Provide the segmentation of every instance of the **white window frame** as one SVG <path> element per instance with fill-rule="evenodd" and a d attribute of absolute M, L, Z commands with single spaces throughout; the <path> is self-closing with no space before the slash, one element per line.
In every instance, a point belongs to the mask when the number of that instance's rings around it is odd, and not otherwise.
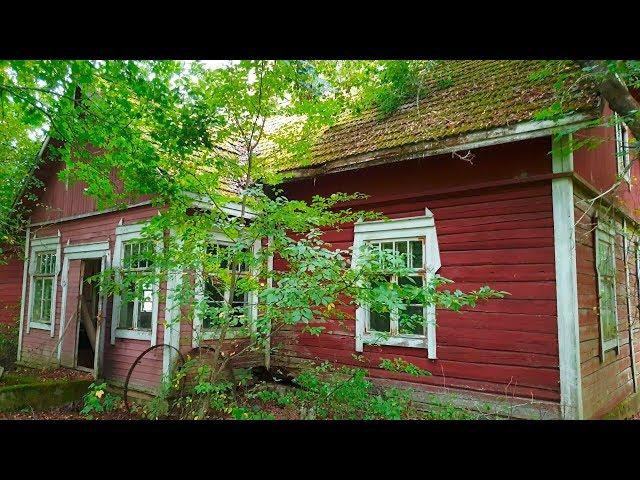
<path fill-rule="evenodd" d="M 156 345 L 157 341 L 157 330 L 159 307 L 159 284 L 156 280 L 152 286 L 152 302 L 153 300 L 151 323 L 151 330 L 141 330 L 123 329 L 119 328 L 120 313 L 122 301 L 121 295 L 114 295 L 111 324 L 111 344 L 115 345 L 116 338 L 132 339 L 139 340 L 150 341 L 151 345 Z M 137 224 L 116 227 L 116 237 L 114 251 L 113 266 L 116 271 L 116 279 L 121 280 L 117 269 L 122 267 L 123 258 L 124 252 L 123 245 L 127 242 L 134 240 L 144 240 L 140 231 L 150 223 L 146 222 Z M 160 252 L 162 247 L 161 243 L 155 243 L 156 252 Z"/>
<path fill-rule="evenodd" d="M 29 267 L 29 288 L 27 333 L 29 333 L 31 328 L 51 331 L 49 336 L 54 337 L 56 310 L 58 277 L 59 277 L 61 262 L 61 254 L 60 231 L 56 237 L 35 238 L 31 241 Z M 50 319 L 49 323 L 36 322 L 32 321 L 32 315 L 34 296 L 36 260 L 38 253 L 55 253 L 56 257 L 56 261 L 54 269 L 51 304 Z"/>
<path fill-rule="evenodd" d="M 614 112 L 615 125 L 614 125 L 616 144 L 616 155 L 618 176 L 622 176 L 627 183 L 631 183 L 631 167 L 625 172 L 631 160 L 629 146 L 629 131 L 625 123 L 622 122 L 618 114 Z"/>
<path fill-rule="evenodd" d="M 201 341 L 216 339 L 220 338 L 220 334 L 219 330 L 213 329 L 204 329 L 203 324 L 202 313 L 198 308 L 194 314 L 192 334 L 192 347 L 195 348 L 199 346 Z M 256 325 L 258 296 L 257 292 L 247 292 L 247 301 L 250 308 L 248 322 L 250 334 L 255 332 Z M 195 273 L 199 277 L 196 282 L 195 297 L 196 304 L 200 304 L 205 301 L 204 292 L 204 282 L 202 269 Z M 241 327 L 228 327 L 225 337 L 229 339 L 247 337 L 246 326 Z M 221 232 L 213 232 L 211 236 L 211 240 L 220 245 L 231 245 L 233 241 Z M 253 246 L 253 250 L 256 254 L 261 246 L 260 241 L 256 241 Z M 224 295 L 225 301 L 227 301 L 229 292 L 225 291 Z M 259 273 L 254 269 L 250 272 L 256 276 Z"/>
<path fill-rule="evenodd" d="M 352 268 L 356 268 L 360 250 L 365 243 L 419 239 L 423 241 L 423 255 L 425 267 L 425 286 L 441 266 L 437 236 L 433 214 L 429 209 L 425 209 L 425 216 L 365 222 L 359 221 L 354 224 L 354 234 Z M 356 351 L 362 352 L 365 344 L 397 346 L 426 349 L 428 358 L 436 359 L 436 318 L 435 305 L 425 306 L 426 335 L 422 336 L 413 334 L 400 334 L 380 339 L 380 335 L 367 332 L 367 326 L 369 322 L 369 308 L 361 306 L 356 309 Z"/>
<path fill-rule="evenodd" d="M 616 248 L 616 233 L 613 224 L 613 219 L 609 219 L 602 215 L 598 215 L 595 236 L 595 264 L 597 276 L 598 292 L 598 308 L 599 318 L 598 318 L 602 359 L 604 359 L 604 354 L 608 351 L 615 349 L 619 352 L 619 325 L 617 295 L 617 281 Z M 614 316 L 616 324 L 616 337 L 607 341 L 604 340 L 604 327 L 602 321 L 602 308 L 601 297 L 602 283 L 599 268 L 601 254 L 600 239 L 606 239 L 612 248 L 611 257 L 613 260 L 614 284 L 613 295 Z"/>

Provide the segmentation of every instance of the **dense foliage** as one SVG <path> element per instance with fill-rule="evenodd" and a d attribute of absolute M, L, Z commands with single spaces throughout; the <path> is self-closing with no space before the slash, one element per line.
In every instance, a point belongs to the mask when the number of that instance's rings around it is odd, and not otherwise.
<path fill-rule="evenodd" d="M 502 296 L 488 287 L 466 293 L 446 290 L 447 280 L 427 271 L 424 285 L 389 283 L 389 276 L 408 276 L 404 254 L 365 249 L 360 253 L 366 261 L 351 265 L 352 250 L 337 249 L 322 240 L 322 231 L 361 219 L 381 218 L 375 213 L 344 208 L 343 203 L 363 198 L 364 194 L 336 194 L 306 202 L 287 199 L 275 186 L 283 179 L 278 170 L 279 162 L 295 157 L 303 164 L 319 134 L 343 115 L 374 107 L 384 116 L 407 100 L 422 95 L 421 87 L 437 61 L 287 61 L 243 60 L 212 71 L 199 62 L 151 61 L 0 61 L 0 152 L 7 160 L 0 163 L 0 226 L 5 243 L 21 227 L 15 197 L 25 186 L 23 178 L 32 170 L 43 130 L 57 140 L 52 152 L 66 164 L 60 179 L 86 182 L 86 194 L 96 199 L 98 208 L 122 206 L 148 195 L 159 210 L 142 233 L 158 247 L 141 250 L 131 262 L 145 261 L 154 267 L 142 274 L 134 269 L 106 270 L 99 278 L 103 292 L 120 294 L 125 299 L 143 295 L 150 284 L 174 279 L 168 292 L 182 320 L 207 319 L 209 329 L 216 332 L 212 367 L 202 371 L 199 383 L 211 398 L 226 394 L 222 375 L 232 358 L 263 350 L 281 326 L 303 324 L 310 333 L 321 335 L 325 318 L 343 320 L 352 306 L 367 305 L 375 312 L 399 311 L 401 326 L 421 321 L 406 313 L 406 304 L 434 305 L 454 310 L 475 305 L 480 300 Z M 397 416 L 387 397 L 382 396 L 366 417 Z M 425 374 L 398 358 L 385 367 L 411 374 Z M 619 72 L 634 80 L 638 72 L 637 62 L 626 62 Z M 206 302 L 201 293 L 207 288 L 217 289 L 222 302 Z M 316 396 L 329 387 L 303 379 L 298 379 Z M 228 332 L 242 328 L 250 342 L 234 343 Z M 359 372 L 353 378 L 362 394 L 369 389 Z M 275 256 L 287 268 L 269 269 L 270 259 Z M 238 305 L 234 298 L 249 294 L 249 305 Z M 351 419 L 349 408 L 337 416 Z M 258 311 L 254 322 L 248 308 Z M 316 415 L 329 415 L 316 409 Z"/>

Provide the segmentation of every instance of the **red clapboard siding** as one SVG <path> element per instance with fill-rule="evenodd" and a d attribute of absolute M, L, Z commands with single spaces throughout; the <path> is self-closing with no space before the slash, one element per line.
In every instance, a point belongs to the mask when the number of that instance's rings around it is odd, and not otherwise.
<path fill-rule="evenodd" d="M 16 325 L 19 317 L 21 297 L 22 292 L 23 260 L 17 252 L 10 250 L 4 254 L 0 261 L 0 323 L 8 325 Z"/>
<path fill-rule="evenodd" d="M 115 240 L 115 230 L 121 219 L 125 225 L 146 220 L 157 214 L 157 208 L 143 206 L 121 211 L 101 214 L 55 224 L 38 228 L 38 237 L 61 234 L 61 242 L 62 246 L 105 241 L 109 242 L 112 256 Z M 110 342 L 110 333 L 112 302 L 110 298 L 106 311 L 104 357 L 104 375 L 109 380 L 124 381 L 130 367 L 138 355 L 150 346 L 150 341 L 123 339 L 117 339 L 114 346 Z M 62 288 L 59 277 L 57 292 L 54 338 L 51 338 L 48 331 L 32 329 L 27 333 L 25 328 L 23 336 L 23 355 L 28 359 L 57 362 L 57 345 L 59 341 L 60 319 L 60 310 L 62 298 Z M 154 387 L 158 385 L 162 374 L 162 348 L 151 352 L 138 364 L 131 378 L 132 385 Z M 54 200 L 63 202 L 65 216 L 70 213 L 74 214 L 91 212 L 90 203 L 75 202 L 64 195 Z M 80 261 L 70 262 L 68 301 L 78 297 L 73 290 L 78 288 L 77 274 Z M 73 335 L 66 334 L 63 343 L 63 357 L 73 359 L 75 344 Z M 159 307 L 157 337 L 160 344 L 163 338 L 164 304 L 160 303 Z M 43 207 L 37 207 L 31 220 L 46 219 L 48 214 L 41 212 Z M 66 315 L 71 316 L 74 310 L 68 302 Z M 87 212 L 82 209 L 87 206 Z"/>
<path fill-rule="evenodd" d="M 580 353 L 584 414 L 586 418 L 598 418 L 609 411 L 633 392 L 633 381 L 631 371 L 631 352 L 628 335 L 629 321 L 638 321 L 638 312 L 635 306 L 638 302 L 635 253 L 632 247 L 628 260 L 629 276 L 629 292 L 626 291 L 622 236 L 618 234 L 616 240 L 617 297 L 618 315 L 619 352 L 609 351 L 601 358 L 598 290 L 593 231 L 595 227 L 593 211 L 585 211 L 589 204 L 584 201 L 588 194 L 578 188 L 574 191 L 575 217 L 580 220 L 576 235 L 576 253 L 580 335 Z M 636 333 L 634 343 L 636 353 L 640 348 L 640 340 Z M 627 294 L 631 297 L 632 312 L 627 311 Z M 618 232 L 622 230 L 619 224 Z"/>
<path fill-rule="evenodd" d="M 297 330 L 279 333 L 271 344 L 281 346 L 275 358 L 332 360 L 341 364 L 367 366 L 371 376 L 434 385 L 512 395 L 558 401 L 559 385 L 552 199 L 550 181 L 496 188 L 473 189 L 429 196 L 429 189 L 478 184 L 497 178 L 515 178 L 509 170 L 527 171 L 532 175 L 542 165 L 550 166 L 548 154 L 550 144 L 546 141 L 526 143 L 532 150 L 516 148 L 519 162 L 515 162 L 501 149 L 479 149 L 481 159 L 473 168 L 477 175 L 473 181 L 459 164 L 454 167 L 455 173 L 451 173 L 451 164 L 440 157 L 413 163 L 405 163 L 317 177 L 312 181 L 299 181 L 289 184 L 286 192 L 289 198 L 307 199 L 314 194 L 357 191 L 373 195 L 360 207 L 354 202 L 353 208 L 374 209 L 393 219 L 421 215 L 427 207 L 434 213 L 442 265 L 440 274 L 457 282 L 445 287 L 467 291 L 486 285 L 512 294 L 505 298 L 486 301 L 462 312 L 437 311 L 438 360 L 427 360 L 425 350 L 387 346 L 364 346 L 363 363 L 354 358 L 355 346 L 352 317 L 346 320 L 350 327 L 341 326 L 336 322 L 315 322 L 326 327 L 326 332 L 317 337 Z M 379 369 L 380 359 L 399 356 L 431 372 L 432 376 L 419 378 Z M 325 238 L 336 248 L 348 248 L 353 243 L 353 228 L 347 225 L 325 232 Z M 499 164 L 506 169 L 500 176 L 492 169 Z M 414 198 L 407 194 L 416 191 Z"/>

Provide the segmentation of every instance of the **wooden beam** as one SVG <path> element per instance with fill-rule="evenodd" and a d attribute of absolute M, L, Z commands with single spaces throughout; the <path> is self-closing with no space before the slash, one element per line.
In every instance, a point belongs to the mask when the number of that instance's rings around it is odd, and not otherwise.
<path fill-rule="evenodd" d="M 22 284 L 21 303 L 18 344 L 17 353 L 17 362 L 21 361 L 23 334 L 26 300 L 26 287 L 28 275 L 28 266 L 30 255 L 30 228 L 27 226 L 26 232 L 24 256 L 24 262 Z"/>
<path fill-rule="evenodd" d="M 573 180 L 568 177 L 552 179 L 556 284 L 557 318 L 559 354 L 561 405 L 562 419 L 583 419 L 583 411 L 579 335 L 577 280 L 574 210 Z M 565 136 L 558 139 L 554 138 L 552 152 L 553 173 L 569 172 L 573 171 L 573 153 L 570 147 L 570 136 Z"/>

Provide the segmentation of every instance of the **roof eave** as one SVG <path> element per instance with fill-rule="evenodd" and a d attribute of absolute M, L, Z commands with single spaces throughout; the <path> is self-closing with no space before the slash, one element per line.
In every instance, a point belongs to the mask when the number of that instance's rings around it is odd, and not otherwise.
<path fill-rule="evenodd" d="M 438 140 L 415 143 L 347 157 L 329 162 L 316 166 L 303 167 L 282 172 L 288 177 L 286 181 L 300 180 L 317 176 L 385 164 L 472 149 L 551 135 L 561 129 L 586 127 L 595 119 L 600 116 L 596 110 L 585 113 L 578 113 L 566 116 L 561 119 L 523 122 L 508 126 L 485 130 Z"/>

